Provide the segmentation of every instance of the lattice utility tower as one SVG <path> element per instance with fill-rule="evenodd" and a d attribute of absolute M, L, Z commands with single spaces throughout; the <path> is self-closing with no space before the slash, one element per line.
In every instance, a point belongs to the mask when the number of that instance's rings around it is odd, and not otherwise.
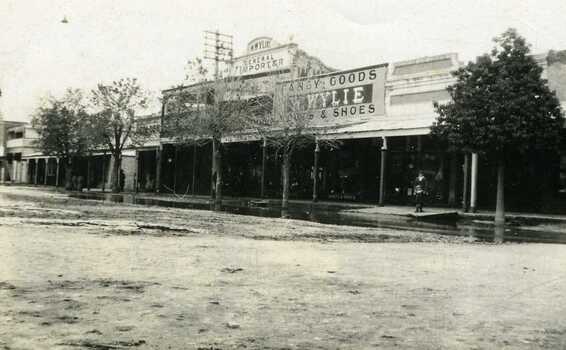
<path fill-rule="evenodd" d="M 218 29 L 216 32 L 208 31 L 204 32 L 204 59 L 210 59 L 215 61 L 215 71 L 214 75 L 215 79 L 218 79 L 219 71 L 219 62 L 231 63 L 233 58 L 233 38 L 231 35 L 219 33 Z"/>

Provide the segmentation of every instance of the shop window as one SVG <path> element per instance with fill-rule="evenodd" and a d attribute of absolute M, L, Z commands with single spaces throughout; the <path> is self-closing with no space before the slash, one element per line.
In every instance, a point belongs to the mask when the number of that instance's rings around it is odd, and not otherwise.
<path fill-rule="evenodd" d="M 20 139 L 24 137 L 23 132 L 24 131 L 19 131 L 13 132 L 15 131 L 10 131 L 8 134 L 8 138 L 9 140 L 16 139 Z"/>

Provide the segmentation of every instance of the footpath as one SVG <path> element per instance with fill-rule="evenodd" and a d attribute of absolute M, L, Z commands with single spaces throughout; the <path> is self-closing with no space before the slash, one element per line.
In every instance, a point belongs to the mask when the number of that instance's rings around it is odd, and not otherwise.
<path fill-rule="evenodd" d="M 458 208 L 436 207 L 425 207 L 423 213 L 416 213 L 413 206 L 391 205 L 379 206 L 375 204 L 331 201 L 316 201 L 290 199 L 289 204 L 289 210 L 331 211 L 350 216 L 364 218 L 391 216 L 392 217 L 403 217 L 416 220 L 463 220 L 481 222 L 489 224 L 494 218 L 494 212 L 487 210 L 479 210 L 475 212 L 466 212 Z M 211 206 L 210 196 L 194 195 L 182 195 L 147 193 L 133 193 L 129 192 L 120 194 L 104 193 L 98 191 L 83 192 L 81 193 L 88 196 L 103 197 L 109 200 L 142 204 L 205 209 Z M 506 212 L 507 222 L 524 224 L 535 223 L 564 224 L 564 231 L 566 235 L 566 215 L 516 212 Z M 228 207 L 269 208 L 280 209 L 281 199 L 275 198 L 233 197 L 225 196 L 222 201 L 222 205 Z"/>
<path fill-rule="evenodd" d="M 391 205 L 380 206 L 376 204 L 332 201 L 317 201 L 290 199 L 289 204 L 289 212 L 330 212 L 338 215 L 369 220 L 373 218 L 391 218 L 430 221 L 466 221 L 490 225 L 494 219 L 494 211 L 484 210 L 479 210 L 475 212 L 466 212 L 458 208 L 436 207 L 425 207 L 423 213 L 416 213 L 413 206 Z M 140 193 L 127 192 L 116 194 L 109 192 L 103 192 L 98 189 L 85 190 L 81 192 L 73 191 L 66 191 L 60 188 L 41 186 L 37 186 L 45 189 L 68 193 L 70 196 L 88 199 L 97 199 L 136 204 L 183 208 L 210 209 L 212 204 L 210 197 L 201 195 L 184 195 L 161 193 Z M 536 225 L 544 227 L 551 227 L 553 231 L 566 233 L 566 215 L 519 212 L 505 212 L 507 224 L 519 226 L 527 226 Z M 276 198 L 234 197 L 224 196 L 222 202 L 222 207 L 235 208 L 262 208 L 275 211 L 280 210 L 281 200 Z M 3 184 L 9 186 L 37 187 L 33 185 L 19 185 Z"/>

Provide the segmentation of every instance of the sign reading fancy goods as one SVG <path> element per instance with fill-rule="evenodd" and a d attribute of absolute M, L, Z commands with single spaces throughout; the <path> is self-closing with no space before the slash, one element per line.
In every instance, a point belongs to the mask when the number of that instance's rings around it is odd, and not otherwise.
<path fill-rule="evenodd" d="M 280 83 L 280 96 L 287 101 L 285 105 L 288 113 L 295 113 L 304 114 L 304 117 L 313 120 L 313 125 L 322 124 L 334 124 L 349 123 L 355 121 L 364 121 L 372 117 L 385 115 L 385 83 L 387 64 L 346 71 L 338 72 L 297 80 Z"/>

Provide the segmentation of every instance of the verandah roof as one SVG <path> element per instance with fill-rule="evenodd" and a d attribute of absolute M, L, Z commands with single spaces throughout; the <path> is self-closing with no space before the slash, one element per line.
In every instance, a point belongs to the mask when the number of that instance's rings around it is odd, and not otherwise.
<path fill-rule="evenodd" d="M 396 116 L 385 116 L 372 119 L 365 122 L 336 128 L 329 132 L 319 136 L 320 139 L 343 139 L 366 138 L 371 138 L 393 136 L 404 136 L 425 135 L 430 133 L 430 129 L 433 123 L 436 119 L 436 115 L 432 114 L 424 115 Z"/>
<path fill-rule="evenodd" d="M 323 128 L 318 129 L 316 133 L 318 139 L 345 139 L 368 138 L 425 135 L 430 133 L 430 129 L 436 118 L 436 114 L 423 114 L 419 115 L 395 116 L 384 116 L 370 119 L 370 120 Z M 242 142 L 257 141 L 261 139 L 261 135 L 255 132 L 251 131 L 231 135 L 223 138 L 221 142 Z"/>

